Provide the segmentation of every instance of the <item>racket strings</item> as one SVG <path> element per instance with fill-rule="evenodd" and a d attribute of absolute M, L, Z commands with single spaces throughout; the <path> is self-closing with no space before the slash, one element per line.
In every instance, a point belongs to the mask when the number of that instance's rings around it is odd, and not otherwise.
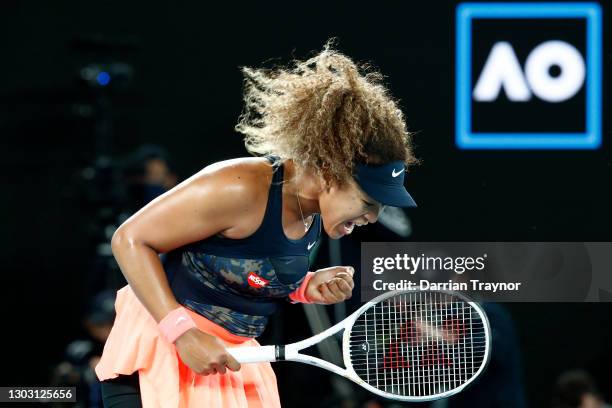
<path fill-rule="evenodd" d="M 473 377 L 484 363 L 489 342 L 487 329 L 477 310 L 468 303 L 451 294 L 436 292 L 415 292 L 399 294 L 384 300 L 368 309 L 355 321 L 350 333 L 350 362 L 358 376 L 372 386 L 389 393 L 404 396 L 430 396 L 440 394 L 463 385 Z"/>

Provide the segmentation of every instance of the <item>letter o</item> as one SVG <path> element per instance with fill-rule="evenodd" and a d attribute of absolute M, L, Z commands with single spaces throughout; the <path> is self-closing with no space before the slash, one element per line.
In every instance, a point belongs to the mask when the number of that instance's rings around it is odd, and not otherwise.
<path fill-rule="evenodd" d="M 574 96 L 581 89 L 585 76 L 585 64 L 581 54 L 574 46 L 562 41 L 555 40 L 542 43 L 532 50 L 526 61 L 525 68 L 526 77 L 531 89 L 539 98 L 549 102 L 561 102 Z M 552 77 L 549 72 L 550 67 L 557 64 L 561 70 L 560 76 Z"/>

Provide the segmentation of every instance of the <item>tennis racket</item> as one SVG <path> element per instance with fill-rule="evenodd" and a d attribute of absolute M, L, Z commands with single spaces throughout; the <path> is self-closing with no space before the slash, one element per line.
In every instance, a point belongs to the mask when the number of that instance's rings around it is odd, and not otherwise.
<path fill-rule="evenodd" d="M 349 379 L 375 394 L 391 399 L 405 401 L 430 401 L 454 395 L 474 381 L 484 370 L 489 360 L 491 347 L 491 331 L 486 315 L 480 306 L 460 294 L 443 291 L 396 291 L 385 293 L 366 303 L 347 318 L 326 330 L 308 339 L 286 345 L 228 348 L 229 352 L 241 363 L 296 361 L 320 367 Z M 344 368 L 310 355 L 299 352 L 344 329 L 342 344 Z"/>

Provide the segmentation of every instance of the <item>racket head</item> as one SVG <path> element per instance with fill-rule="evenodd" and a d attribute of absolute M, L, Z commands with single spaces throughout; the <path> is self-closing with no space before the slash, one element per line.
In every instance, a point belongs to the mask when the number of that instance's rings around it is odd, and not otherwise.
<path fill-rule="evenodd" d="M 481 306 L 459 293 L 441 290 L 419 291 L 404 290 L 387 292 L 366 303 L 348 319 L 343 337 L 343 359 L 349 378 L 373 393 L 394 400 L 419 402 L 436 400 L 454 395 L 466 388 L 485 370 L 490 359 L 491 347 L 491 329 L 485 313 Z M 366 334 L 364 327 L 377 328 L 376 334 L 370 329 Z"/>

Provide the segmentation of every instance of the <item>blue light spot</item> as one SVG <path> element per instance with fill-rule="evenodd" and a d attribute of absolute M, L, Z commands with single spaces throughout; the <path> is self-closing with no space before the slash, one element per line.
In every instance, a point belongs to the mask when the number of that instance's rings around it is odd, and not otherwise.
<path fill-rule="evenodd" d="M 99 85 L 104 86 L 108 85 L 111 79 L 110 75 L 106 72 L 102 71 L 97 75 L 96 79 Z"/>

